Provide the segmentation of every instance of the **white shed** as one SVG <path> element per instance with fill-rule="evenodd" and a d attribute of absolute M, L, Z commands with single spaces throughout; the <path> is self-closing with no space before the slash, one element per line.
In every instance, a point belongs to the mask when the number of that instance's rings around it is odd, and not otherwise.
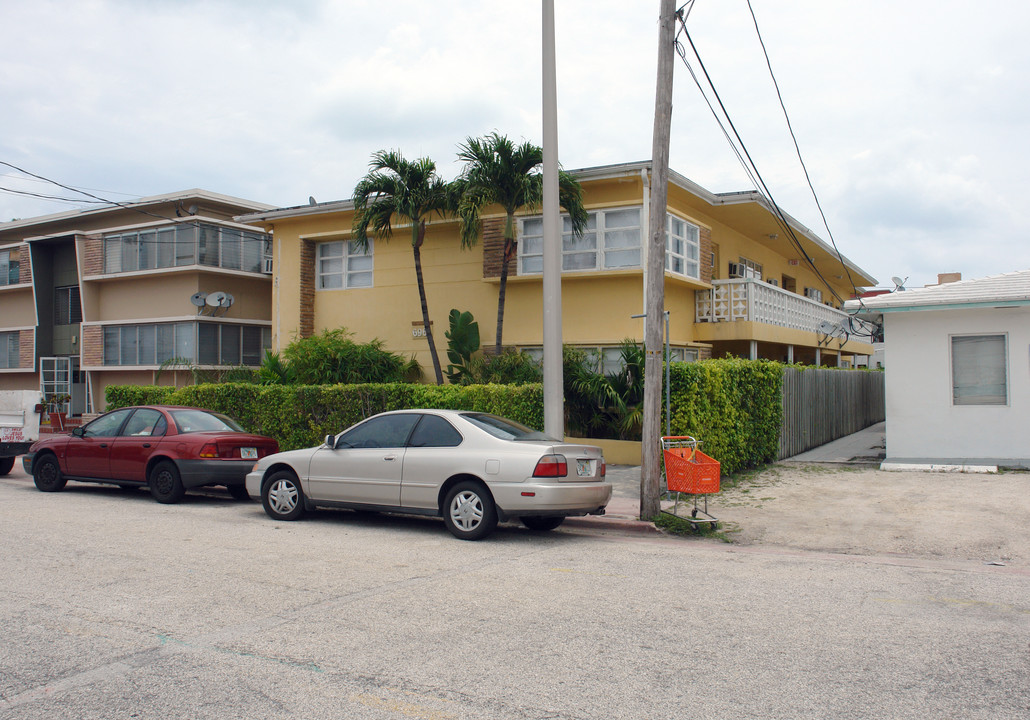
<path fill-rule="evenodd" d="M 881 317 L 884 324 L 886 388 L 886 468 L 895 465 L 933 465 L 945 470 L 990 466 L 1030 468 L 1030 269 L 979 279 L 960 281 L 850 301 L 845 308 L 867 318 Z"/>

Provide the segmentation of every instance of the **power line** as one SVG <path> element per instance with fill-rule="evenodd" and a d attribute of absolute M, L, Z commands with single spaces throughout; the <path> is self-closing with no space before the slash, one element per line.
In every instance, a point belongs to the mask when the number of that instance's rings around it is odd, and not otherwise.
<path fill-rule="evenodd" d="M 85 190 L 73 187 L 31 172 L 6 161 L 0 160 L 0 164 L 10 168 L 26 175 L 75 193 L 88 197 L 91 200 L 74 200 L 60 199 L 70 202 L 94 202 L 118 207 L 162 220 L 173 220 L 173 218 L 153 213 L 130 204 L 103 198 Z M 21 193 L 30 195 L 32 193 Z"/>
<path fill-rule="evenodd" d="M 705 90 L 686 57 L 685 49 L 677 42 L 679 54 L 698 87 L 738 159 L 755 186 L 756 190 L 769 204 L 773 211 L 779 225 L 787 235 L 792 244 L 834 298 L 843 304 L 844 301 L 815 265 L 814 261 L 805 250 L 779 205 L 775 201 L 758 168 L 735 126 L 687 29 L 682 15 L 680 19 L 681 31 L 686 37 L 722 114 L 716 111 Z M 731 130 L 736 142 L 731 137 L 723 122 L 723 116 Z"/>
<path fill-rule="evenodd" d="M 763 38 L 750 0 L 746 0 L 751 14 L 755 29 L 779 102 L 801 166 L 830 241 L 847 275 L 856 297 L 861 301 L 860 294 L 848 267 L 836 243 L 820 201 L 811 179 L 807 166 L 804 160 L 776 78 L 772 67 L 770 58 Z"/>

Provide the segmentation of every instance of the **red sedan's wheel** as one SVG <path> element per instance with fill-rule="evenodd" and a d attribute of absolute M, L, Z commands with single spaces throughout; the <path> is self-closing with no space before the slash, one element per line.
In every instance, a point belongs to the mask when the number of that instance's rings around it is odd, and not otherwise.
<path fill-rule="evenodd" d="M 51 454 L 47 454 L 35 460 L 33 469 L 34 483 L 41 492 L 54 492 L 62 490 L 67 482 L 61 471 L 56 457 Z"/>
<path fill-rule="evenodd" d="M 182 483 L 177 467 L 170 461 L 165 460 L 156 464 L 151 471 L 148 481 L 151 494 L 157 502 L 164 504 L 172 504 L 181 501 L 185 494 L 185 489 Z"/>

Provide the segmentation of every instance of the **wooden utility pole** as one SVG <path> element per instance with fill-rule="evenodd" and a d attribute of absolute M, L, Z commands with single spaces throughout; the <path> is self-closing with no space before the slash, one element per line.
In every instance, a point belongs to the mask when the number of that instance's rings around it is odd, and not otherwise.
<path fill-rule="evenodd" d="M 640 503 L 640 520 L 650 520 L 658 516 L 660 509 L 660 438 L 662 381 L 664 297 L 665 235 L 668 188 L 676 11 L 674 0 L 660 0 L 658 65 L 652 152 L 651 183 L 646 272 L 645 331 L 645 377 L 642 434 L 642 459 Z"/>

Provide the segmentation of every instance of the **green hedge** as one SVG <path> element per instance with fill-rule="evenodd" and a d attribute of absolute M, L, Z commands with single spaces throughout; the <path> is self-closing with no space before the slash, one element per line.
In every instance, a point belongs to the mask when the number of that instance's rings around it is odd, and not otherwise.
<path fill-rule="evenodd" d="M 235 417 L 246 429 L 277 438 L 283 450 L 314 446 L 326 435 L 336 433 L 366 417 L 382 411 L 420 407 L 476 410 L 508 417 L 536 429 L 543 429 L 543 397 L 541 385 L 469 385 L 378 384 L 311 386 L 230 384 L 195 385 L 179 388 L 144 386 L 108 386 L 106 396 L 109 409 L 138 404 L 171 404 L 203 407 Z M 727 359 L 671 364 L 672 434 L 694 436 L 703 442 L 702 451 L 720 461 L 722 472 L 728 474 L 776 460 L 782 416 L 781 404 L 783 365 L 777 362 Z"/>
<path fill-rule="evenodd" d="M 374 384 L 311 386 L 260 385 L 227 383 L 194 385 L 179 388 L 146 386 L 109 386 L 106 390 L 107 409 L 142 404 L 165 404 L 201 407 L 226 414 L 236 419 L 248 430 L 276 438 L 282 451 L 316 445 L 328 434 L 335 434 L 370 415 L 389 410 L 416 408 L 461 409 L 495 413 L 537 429 L 543 429 L 542 385 L 538 384 L 516 386 L 498 385 L 442 386 L 415 384 Z"/>
<path fill-rule="evenodd" d="M 781 403 L 783 367 L 781 363 L 759 360 L 724 359 L 672 364 L 670 370 L 672 416 L 671 431 L 673 435 L 689 435 L 701 440 L 703 452 L 720 461 L 721 472 L 727 474 L 774 461 L 778 452 L 782 413 Z"/>

